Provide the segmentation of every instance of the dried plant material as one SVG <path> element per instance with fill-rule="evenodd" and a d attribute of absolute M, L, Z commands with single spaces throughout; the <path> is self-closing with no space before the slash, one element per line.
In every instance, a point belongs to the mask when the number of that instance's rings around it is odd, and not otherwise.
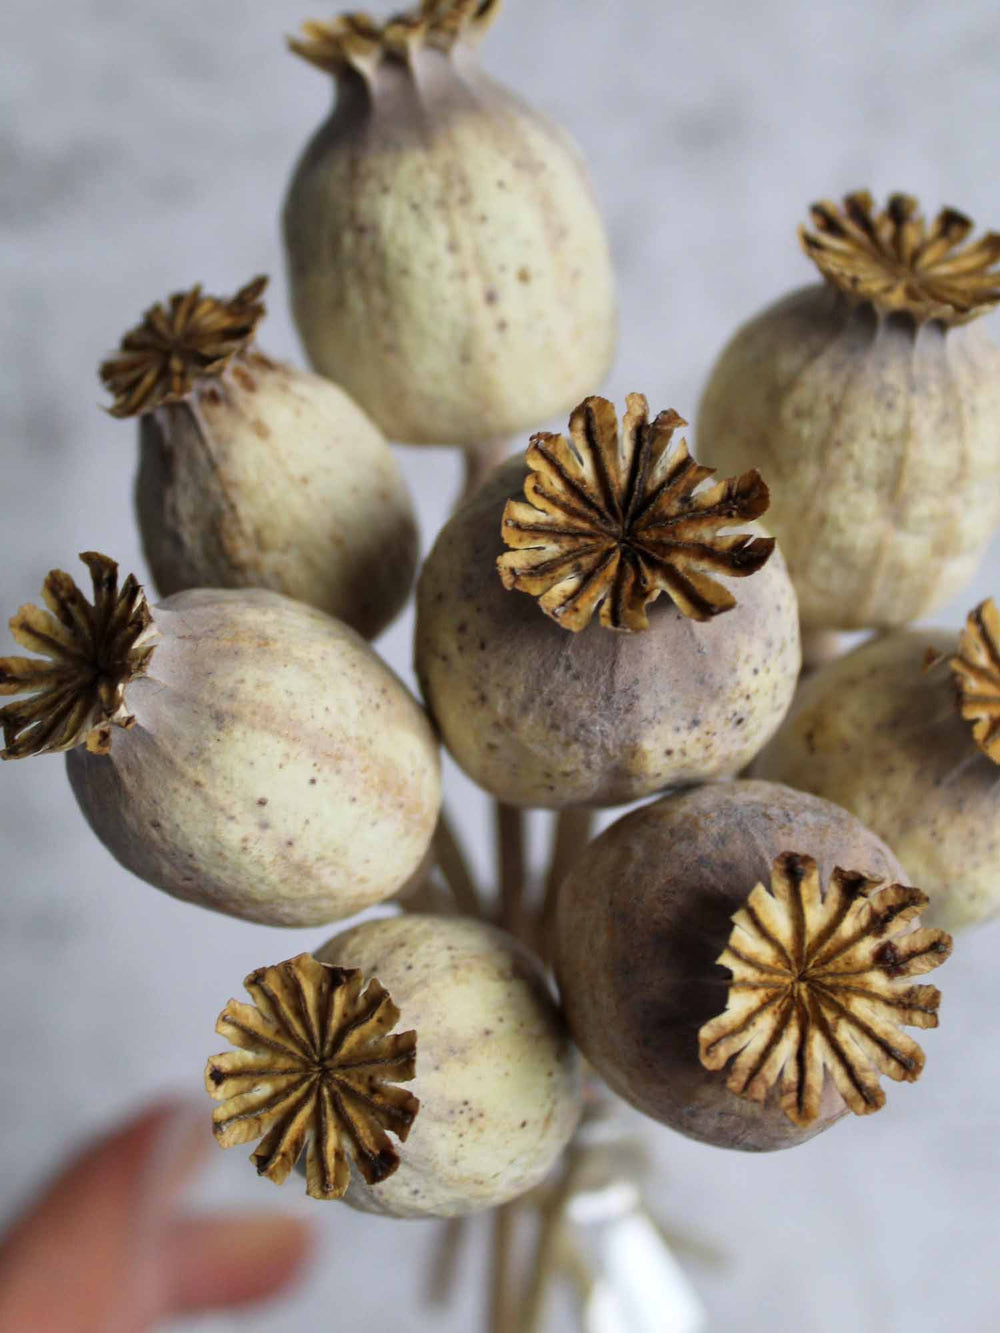
<path fill-rule="evenodd" d="M 974 319 L 1000 302 L 1000 233 L 990 232 L 961 249 L 975 225 L 956 209 L 943 208 L 929 226 L 920 212 L 916 198 L 899 193 L 891 195 L 885 209 L 877 212 L 870 192 L 858 191 L 845 196 L 842 210 L 827 200 L 812 205 L 811 214 L 816 233 L 800 226 L 799 234 L 802 246 L 827 280 L 849 296 L 869 301 L 885 311 L 905 311 L 921 321 L 935 319 L 953 326 Z"/>
<path fill-rule="evenodd" d="M 211 1058 L 206 1069 L 206 1086 L 212 1098 L 223 1103 L 213 1111 L 214 1131 L 222 1148 L 262 1140 L 251 1158 L 260 1173 L 280 1185 L 285 1181 L 307 1144 L 307 1193 L 316 1199 L 337 1199 L 345 1194 L 351 1177 L 347 1148 L 369 1186 L 385 1180 L 399 1167 L 399 1156 L 386 1131 L 405 1141 L 419 1109 L 418 1099 L 395 1085 L 415 1078 L 417 1032 L 392 1033 L 401 1015 L 383 986 L 373 978 L 365 988 L 361 971 L 322 964 L 306 953 L 280 964 L 255 971 L 244 981 L 253 1005 L 231 1000 L 220 1016 L 215 1030 L 240 1049 Z"/>
<path fill-rule="evenodd" d="M 234 358 L 248 347 L 266 310 L 261 298 L 269 279 L 261 275 L 228 300 L 204 294 L 200 284 L 183 293 L 174 293 L 166 304 L 156 303 L 146 311 L 141 324 L 124 335 L 118 353 L 103 363 L 99 372 L 104 385 L 116 397 L 110 414 L 121 418 L 147 413 L 166 403 L 179 401 L 189 396 L 200 379 L 220 376 Z"/>
<path fill-rule="evenodd" d="M 993 599 L 987 599 L 971 612 L 960 637 L 958 654 L 951 659 L 951 667 L 958 687 L 962 716 L 973 723 L 973 736 L 983 752 L 996 763 L 1000 764 L 1000 611 Z"/>
<path fill-rule="evenodd" d="M 341 385 L 390 438 L 401 443 L 469 447 L 526 433 L 538 423 L 568 411 L 607 374 L 618 332 L 615 281 L 608 239 L 581 156 L 565 133 L 479 69 L 478 42 L 500 11 L 499 0 L 422 0 L 384 22 L 361 12 L 305 24 L 290 49 L 341 83 L 334 109 L 311 137 L 292 175 L 282 215 L 293 317 L 312 369 Z"/>
<path fill-rule="evenodd" d="M 0 708 L 5 745 L 0 757 L 8 760 L 67 750 L 83 745 L 93 754 L 109 753 L 113 726 L 131 727 L 135 720 L 124 703 L 126 685 L 147 670 L 158 637 L 144 591 L 132 574 L 118 587 L 118 563 L 96 552 L 85 552 L 79 557 L 91 570 L 94 604 L 88 602 L 68 573 L 51 570 L 42 588 L 46 609 L 25 604 L 10 621 L 11 634 L 21 646 L 39 654 L 42 658 L 7 657 L 0 659 L 0 695 L 29 694 L 29 698 Z"/>
<path fill-rule="evenodd" d="M 901 1031 L 902 1026 L 936 1028 L 940 994 L 935 987 L 907 983 L 943 963 L 952 950 L 951 938 L 941 930 L 908 928 L 929 901 L 920 890 L 896 884 L 879 888 L 882 881 L 837 868 L 824 897 L 815 860 L 787 851 L 774 862 L 770 894 L 762 883 L 754 887 L 745 906 L 732 917 L 735 927 L 718 962 L 732 971 L 726 1011 L 703 1026 L 699 1034 L 700 1059 L 706 1068 L 720 1071 L 733 1059 L 726 1086 L 733 1092 L 762 1104 L 777 1085 L 781 1109 L 795 1125 L 810 1125 L 819 1115 L 826 1070 L 849 1108 L 859 1116 L 879 1110 L 885 1102 L 879 1075 L 912 1082 L 922 1073 L 925 1058 L 920 1046 Z"/>
<path fill-rule="evenodd" d="M 449 53 L 458 41 L 477 40 L 499 13 L 500 0 L 422 0 L 418 8 L 392 17 L 382 24 L 365 12 L 346 13 L 330 22 L 310 20 L 302 23 L 302 36 L 289 38 L 289 47 L 296 54 L 328 73 L 336 74 L 348 67 L 364 70 L 388 59 L 407 60 L 414 47 L 427 46 Z"/>
<path fill-rule="evenodd" d="M 759 570 L 773 553 L 774 539 L 721 533 L 722 529 L 758 518 L 769 508 L 769 490 L 757 470 L 702 488 L 715 471 L 695 463 L 683 438 L 672 448 L 673 432 L 687 423 L 673 410 L 662 411 L 650 424 L 646 397 L 631 393 L 621 435 L 614 405 L 601 397 L 589 397 L 572 414 L 569 425 L 572 444 L 563 436 L 544 432 L 533 436 L 526 458 L 530 473 L 524 487 L 525 500 L 510 500 L 503 513 L 502 536 L 510 551 L 497 560 L 504 586 L 537 596 L 544 612 L 573 633 L 585 629 L 598 607 L 603 626 L 632 632 L 648 629 L 647 605 L 665 591 L 684 615 L 701 622 L 733 608 L 736 598 L 711 575 L 745 577 Z"/>

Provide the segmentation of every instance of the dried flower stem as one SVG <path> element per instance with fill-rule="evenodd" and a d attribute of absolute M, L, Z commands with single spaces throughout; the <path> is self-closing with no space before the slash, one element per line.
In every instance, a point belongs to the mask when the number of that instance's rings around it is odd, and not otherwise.
<path fill-rule="evenodd" d="M 576 1287 L 580 1301 L 585 1307 L 592 1298 L 597 1283 L 597 1279 L 578 1242 L 574 1240 L 568 1230 L 563 1230 L 558 1237 L 557 1261 L 559 1268 L 567 1274 Z"/>
<path fill-rule="evenodd" d="M 519 808 L 496 802 L 496 815 L 497 849 L 500 896 L 500 924 L 512 934 L 519 937 L 523 922 L 523 906 L 525 873 L 524 812 Z"/>
<path fill-rule="evenodd" d="M 455 1290 L 458 1268 L 469 1232 L 469 1223 L 466 1217 L 454 1217 L 441 1222 L 430 1271 L 427 1292 L 428 1303 L 436 1308 L 449 1305 Z"/>
<path fill-rule="evenodd" d="M 839 631 L 803 628 L 801 636 L 802 668 L 804 672 L 813 671 L 841 656 L 845 649 L 845 638 Z"/>
<path fill-rule="evenodd" d="M 559 812 L 556 818 L 551 857 L 546 879 L 541 924 L 541 938 L 544 956 L 548 957 L 559 886 L 583 848 L 591 838 L 595 815 L 592 810 L 581 807 L 574 807 Z"/>
<path fill-rule="evenodd" d="M 480 487 L 496 468 L 506 461 L 512 451 L 511 441 L 505 437 L 467 446 L 464 450 L 465 471 L 463 487 L 456 508 L 461 507 Z"/>
<path fill-rule="evenodd" d="M 470 870 L 466 855 L 455 833 L 454 828 L 446 813 L 442 810 L 434 840 L 434 848 L 437 865 L 459 909 L 467 915 L 481 919 L 484 915 L 481 896 Z"/>
<path fill-rule="evenodd" d="M 514 1321 L 514 1307 L 511 1256 L 515 1217 L 514 1204 L 506 1204 L 494 1210 L 492 1219 L 493 1227 L 492 1260 L 489 1300 L 489 1333 L 520 1333 L 520 1328 Z"/>
<path fill-rule="evenodd" d="M 557 1266 L 565 1230 L 566 1209 L 574 1191 L 585 1152 L 571 1152 L 563 1174 L 550 1195 L 540 1207 L 540 1227 L 535 1249 L 535 1255 L 517 1326 L 519 1333 L 541 1333 L 546 1306 L 546 1298 Z"/>

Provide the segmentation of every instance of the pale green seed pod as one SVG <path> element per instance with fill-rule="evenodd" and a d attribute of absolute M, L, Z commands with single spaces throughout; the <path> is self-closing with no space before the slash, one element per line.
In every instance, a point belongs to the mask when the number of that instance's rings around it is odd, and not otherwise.
<path fill-rule="evenodd" d="M 931 900 L 924 919 L 954 932 L 1000 914 L 1000 617 L 991 602 L 974 611 L 960 640 L 952 631 L 901 630 L 873 639 L 804 680 L 787 720 L 753 767 L 755 775 L 786 783 L 838 803 L 883 837 Z M 928 653 L 941 659 L 928 667 Z M 968 685 L 956 692 L 956 679 Z"/>
<path fill-rule="evenodd" d="M 134 577 L 118 588 L 117 565 L 105 557 L 87 553 L 96 591 L 92 607 L 67 575 L 55 570 L 45 584 L 46 611 L 24 606 L 11 624 L 19 643 L 51 659 L 7 658 L 0 661 L 0 690 L 32 695 L 1 710 L 8 759 L 65 750 L 69 780 L 86 819 L 117 860 L 135 874 L 178 898 L 238 917 L 273 925 L 308 926 L 341 919 L 395 894 L 417 870 L 433 835 L 441 803 L 437 744 L 422 710 L 395 675 L 352 629 L 316 610 L 266 590 L 196 590 L 177 594 L 151 610 Z"/>
<path fill-rule="evenodd" d="M 320 608 L 373 639 L 404 607 L 416 573 L 418 528 L 398 462 L 376 426 L 341 388 L 314 374 L 269 359 L 254 344 L 255 329 L 265 310 L 259 299 L 266 281 L 260 278 L 227 301 L 205 295 L 198 287 L 151 308 L 141 325 L 124 336 L 120 351 L 102 366 L 102 378 L 115 395 L 114 416 L 139 418 L 140 457 L 135 496 L 143 549 L 157 588 L 163 597 L 191 588 L 267 588 Z"/>
<path fill-rule="evenodd" d="M 362 924 L 328 942 L 315 955 L 320 962 L 358 969 L 366 976 L 376 976 L 400 1011 L 400 1027 L 416 1030 L 416 1074 L 406 1089 L 420 1100 L 420 1111 L 400 1153 L 399 1170 L 379 1184 L 369 1184 L 355 1171 L 344 1199 L 358 1209 L 401 1217 L 458 1216 L 510 1202 L 543 1181 L 572 1137 L 582 1108 L 579 1061 L 560 1012 L 549 991 L 541 964 L 511 937 L 487 924 L 469 919 L 406 915 Z"/>
<path fill-rule="evenodd" d="M 773 735 L 791 702 L 800 666 L 798 616 L 793 589 L 779 551 L 759 530 L 735 531 L 767 509 L 767 488 L 756 473 L 705 485 L 710 474 L 691 459 L 683 441 L 668 441 L 680 419 L 668 412 L 650 422 L 642 395 L 632 395 L 620 438 L 614 406 L 605 399 L 588 398 L 570 418 L 575 453 L 564 436 L 537 436 L 526 458 L 507 462 L 452 518 L 439 535 L 417 582 L 416 668 L 425 700 L 450 753 L 474 781 L 506 804 L 528 807 L 611 806 L 677 786 L 738 774 Z M 601 483 L 613 467 L 616 485 Z"/>
<path fill-rule="evenodd" d="M 293 311 L 309 359 L 315 368 L 346 388 L 391 439 L 406 443 L 474 445 L 523 430 L 565 409 L 602 380 L 612 359 L 616 332 L 614 284 L 606 236 L 580 156 L 566 135 L 480 71 L 474 46 L 500 6 L 496 0 L 424 0 L 418 12 L 378 25 L 361 15 L 347 15 L 329 24 L 310 23 L 292 49 L 337 79 L 336 108 L 312 139 L 296 169 L 285 205 L 284 228 Z"/>
<path fill-rule="evenodd" d="M 802 230 L 803 245 L 829 282 L 796 291 L 752 319 L 736 333 L 715 363 L 698 414 L 698 450 L 708 463 L 730 471 L 757 465 L 768 479 L 773 499 L 768 521 L 782 547 L 797 593 L 804 627 L 811 631 L 893 627 L 908 623 L 948 600 L 971 578 L 1000 517 L 1000 352 L 982 327 L 970 322 L 1000 301 L 1000 235 L 993 233 L 956 253 L 973 224 L 953 210 L 944 210 L 929 227 L 917 213 L 915 200 L 893 195 L 885 212 L 876 213 L 866 192 L 848 196 L 843 212 L 824 202 L 812 210 L 819 235 Z"/>

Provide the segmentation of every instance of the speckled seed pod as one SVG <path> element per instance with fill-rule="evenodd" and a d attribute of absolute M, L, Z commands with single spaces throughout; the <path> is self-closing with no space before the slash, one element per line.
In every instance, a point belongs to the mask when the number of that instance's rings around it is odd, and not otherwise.
<path fill-rule="evenodd" d="M 756 775 L 789 784 L 839 803 L 887 840 L 909 872 L 931 897 L 926 920 L 953 931 L 1000 914 L 1000 620 L 994 603 L 986 603 L 971 614 L 959 643 L 951 631 L 898 631 L 873 640 L 819 671 L 803 685 L 788 719 L 753 768 Z M 929 668 L 928 651 L 942 659 Z"/>
<path fill-rule="evenodd" d="M 766 506 L 767 489 L 756 474 L 702 487 L 709 476 L 671 436 L 681 418 L 666 412 L 650 424 L 644 398 L 632 394 L 620 444 L 615 408 L 604 399 L 587 399 L 570 418 L 573 448 L 559 436 L 537 435 L 525 459 L 512 459 L 450 520 L 425 564 L 418 586 L 416 666 L 425 698 L 451 755 L 475 781 L 506 804 L 531 807 L 608 806 L 679 785 L 737 773 L 773 735 L 791 700 L 800 664 L 796 600 L 781 557 L 768 538 L 718 532 L 758 516 Z"/>
<path fill-rule="evenodd" d="M 336 108 L 313 137 L 295 171 L 285 206 L 284 229 L 294 315 L 310 361 L 321 372 L 343 385 L 393 440 L 409 443 L 473 445 L 517 432 L 566 409 L 608 372 L 616 335 L 614 284 L 606 236 L 581 159 L 569 138 L 480 71 L 475 46 L 499 8 L 499 0 L 424 0 L 414 12 L 380 23 L 352 13 L 328 23 L 309 23 L 291 49 L 336 79 Z"/>
<path fill-rule="evenodd" d="M 359 969 L 365 976 L 377 976 L 401 1012 L 403 1025 L 417 1032 L 416 1076 L 407 1088 L 420 1100 L 420 1112 L 394 1175 L 373 1186 L 355 1173 L 345 1199 L 359 1209 L 401 1217 L 456 1216 L 500 1205 L 525 1193 L 543 1180 L 572 1136 L 581 1108 L 579 1062 L 538 961 L 504 932 L 470 919 L 405 916 L 365 923 L 333 939 L 315 954 L 321 962 Z"/>
<path fill-rule="evenodd" d="M 0 659 L 0 693 L 31 695 L 0 710 L 6 742 L 3 759 L 65 750 L 69 779 L 81 809 L 102 842 L 130 871 L 174 896 L 235 916 L 272 925 L 307 926 L 342 919 L 395 893 L 417 869 L 433 835 L 441 801 L 437 745 L 420 706 L 356 632 L 318 611 L 266 590 L 201 590 L 177 594 L 151 610 L 132 576 L 119 589 L 115 562 L 88 552 L 95 602 L 90 606 L 67 573 L 52 571 L 44 588 L 47 611 L 28 605 L 10 622 L 18 643 L 48 657 Z"/>
<path fill-rule="evenodd" d="M 719 1146 L 758 1152 L 795 1146 L 828 1127 L 849 1108 L 864 1114 L 883 1102 L 878 1073 L 912 1081 L 923 1066 L 922 1052 L 895 1025 L 935 1026 L 938 997 L 932 989 L 901 983 L 943 960 L 950 943 L 937 932 L 911 930 L 913 918 L 926 899 L 916 890 L 899 888 L 904 873 L 888 848 L 855 818 L 833 804 L 777 784 L 737 780 L 662 799 L 622 818 L 588 847 L 559 890 L 555 942 L 557 975 L 571 1030 L 582 1051 L 613 1088 L 639 1110 L 693 1138 Z M 877 877 L 895 887 L 876 892 Z"/>
<path fill-rule="evenodd" d="M 698 449 L 707 462 L 732 471 L 753 464 L 763 469 L 773 493 L 768 522 L 781 544 L 799 599 L 803 625 L 811 630 L 901 626 L 939 606 L 970 579 L 1000 516 L 1000 353 L 983 328 L 970 322 L 1000 301 L 1000 235 L 992 232 L 962 250 L 958 248 L 973 229 L 968 219 L 948 208 L 927 226 L 912 199 L 898 194 L 878 213 L 866 191 L 847 196 L 843 210 L 828 202 L 813 206 L 814 232 L 801 228 L 802 245 L 828 281 L 793 292 L 738 330 L 714 367 L 698 413 Z"/>
<path fill-rule="evenodd" d="M 264 314 L 262 277 L 226 301 L 206 295 L 197 287 L 150 308 L 141 324 L 124 336 L 119 352 L 101 366 L 102 379 L 115 396 L 112 415 L 139 418 L 139 466 L 134 493 L 144 552 L 161 596 L 203 587 L 264 587 L 318 607 L 372 639 L 396 616 L 407 600 L 416 571 L 417 531 L 410 500 L 397 461 L 375 425 L 341 388 L 320 377 L 271 360 L 255 347 L 255 328 Z"/>

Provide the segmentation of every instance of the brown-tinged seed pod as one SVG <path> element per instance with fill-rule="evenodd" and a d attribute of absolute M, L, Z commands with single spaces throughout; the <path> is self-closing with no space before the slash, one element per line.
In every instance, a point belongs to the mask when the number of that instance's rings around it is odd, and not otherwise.
<path fill-rule="evenodd" d="M 310 142 L 295 172 L 285 206 L 284 227 L 294 316 L 312 365 L 348 389 L 393 440 L 409 443 L 470 445 L 515 433 L 568 408 L 608 371 L 617 332 L 614 287 L 607 240 L 581 158 L 567 136 L 482 72 L 475 47 L 499 8 L 499 0 L 423 0 L 414 11 L 378 24 L 364 14 L 346 14 L 330 23 L 308 22 L 291 49 L 336 79 L 336 108 Z"/>
<path fill-rule="evenodd" d="M 315 954 L 319 961 L 377 976 L 417 1036 L 416 1073 L 409 1087 L 422 1106 L 394 1175 L 379 1184 L 355 1173 L 344 1198 L 361 1210 L 412 1218 L 466 1214 L 508 1202 L 542 1182 L 573 1135 L 581 1110 L 580 1062 L 537 959 L 502 931 L 472 919 L 406 915 L 362 924 L 331 940 Z"/>
<path fill-rule="evenodd" d="M 396 616 L 407 600 L 416 570 L 417 530 L 410 499 L 397 462 L 377 427 L 342 389 L 319 376 L 270 359 L 255 344 L 256 329 L 265 312 L 262 297 L 268 279 L 259 278 L 228 299 L 209 296 L 198 286 L 151 307 L 100 369 L 103 382 L 113 395 L 112 416 L 139 418 L 139 464 L 135 495 L 144 552 L 161 596 L 203 587 L 265 587 L 318 607 L 372 639 Z"/>
<path fill-rule="evenodd" d="M 698 447 L 705 460 L 730 472 L 753 464 L 763 469 L 773 493 L 769 522 L 782 547 L 798 594 L 803 624 L 809 631 L 901 626 L 930 611 L 968 582 L 1000 517 L 1000 354 L 976 318 L 1000 303 L 1000 234 L 991 232 L 966 245 L 974 225 L 953 209 L 943 209 L 932 223 L 924 220 L 914 199 L 897 194 L 879 211 L 867 191 L 847 195 L 842 208 L 826 201 L 812 206 L 812 228 L 800 228 L 800 242 L 827 281 L 796 291 L 752 319 L 735 334 L 714 367 L 699 410 Z"/>
<path fill-rule="evenodd" d="M 447 524 L 425 564 L 418 586 L 416 665 L 426 700 L 451 754 L 474 780 L 505 803 L 522 806 L 614 805 L 674 786 L 737 773 L 773 735 L 791 700 L 800 664 L 797 609 L 785 566 L 771 539 L 741 531 L 767 508 L 767 488 L 756 472 L 715 483 L 673 436 L 682 419 L 668 411 L 650 422 L 645 398 L 631 394 L 620 438 L 614 405 L 598 397 L 586 399 L 570 417 L 570 437 L 537 435 L 524 458 L 513 459 L 496 473 Z"/>
<path fill-rule="evenodd" d="M 432 838 L 440 806 L 439 751 L 424 713 L 403 685 L 355 631 L 313 608 L 266 590 L 197 590 L 179 593 L 152 609 L 132 575 L 119 587 L 116 562 L 95 553 L 83 554 L 95 585 L 93 606 L 63 571 L 50 572 L 43 589 L 46 609 L 25 605 L 10 622 L 18 644 L 43 656 L 0 658 L 0 694 L 29 696 L 0 708 L 8 759 L 65 751 L 69 778 L 80 807 L 98 836 L 124 867 L 174 896 L 242 918 L 275 925 L 308 926 L 344 918 L 397 892 L 417 869 Z"/>
<path fill-rule="evenodd" d="M 210 1097 L 221 1103 L 212 1114 L 216 1139 L 224 1149 L 261 1140 L 251 1158 L 259 1174 L 282 1185 L 307 1148 L 307 1194 L 322 1201 L 343 1198 L 351 1178 L 351 1160 L 369 1186 L 383 1182 L 399 1168 L 399 1151 L 388 1134 L 405 1143 L 420 1107 L 419 1099 L 398 1084 L 414 1080 L 417 1061 L 417 1032 L 396 1032 L 401 1013 L 377 977 L 367 981 L 360 970 L 323 965 L 306 953 L 274 966 L 257 969 L 244 980 L 253 1004 L 231 1000 L 219 1017 L 215 1030 L 238 1048 L 210 1058 L 204 1078 Z"/>
<path fill-rule="evenodd" d="M 805 681 L 784 724 L 754 766 L 755 774 L 815 793 L 846 807 L 891 845 L 910 875 L 927 891 L 931 903 L 924 919 L 953 931 L 1000 914 L 1000 615 L 994 602 L 988 600 L 972 612 L 960 637 L 949 631 L 900 630 L 869 641 Z"/>
<path fill-rule="evenodd" d="M 658 801 L 620 819 L 588 847 L 559 889 L 555 937 L 556 970 L 571 1030 L 583 1052 L 613 1088 L 642 1112 L 696 1139 L 729 1148 L 760 1152 L 795 1146 L 828 1127 L 849 1109 L 864 1114 L 882 1105 L 878 1074 L 913 1081 L 922 1069 L 923 1056 L 898 1025 L 936 1026 L 937 992 L 902 981 L 944 961 L 951 941 L 939 931 L 915 929 L 915 917 L 928 900 L 905 884 L 904 873 L 887 846 L 850 814 L 827 801 L 771 782 L 737 781 L 706 786 Z"/>

